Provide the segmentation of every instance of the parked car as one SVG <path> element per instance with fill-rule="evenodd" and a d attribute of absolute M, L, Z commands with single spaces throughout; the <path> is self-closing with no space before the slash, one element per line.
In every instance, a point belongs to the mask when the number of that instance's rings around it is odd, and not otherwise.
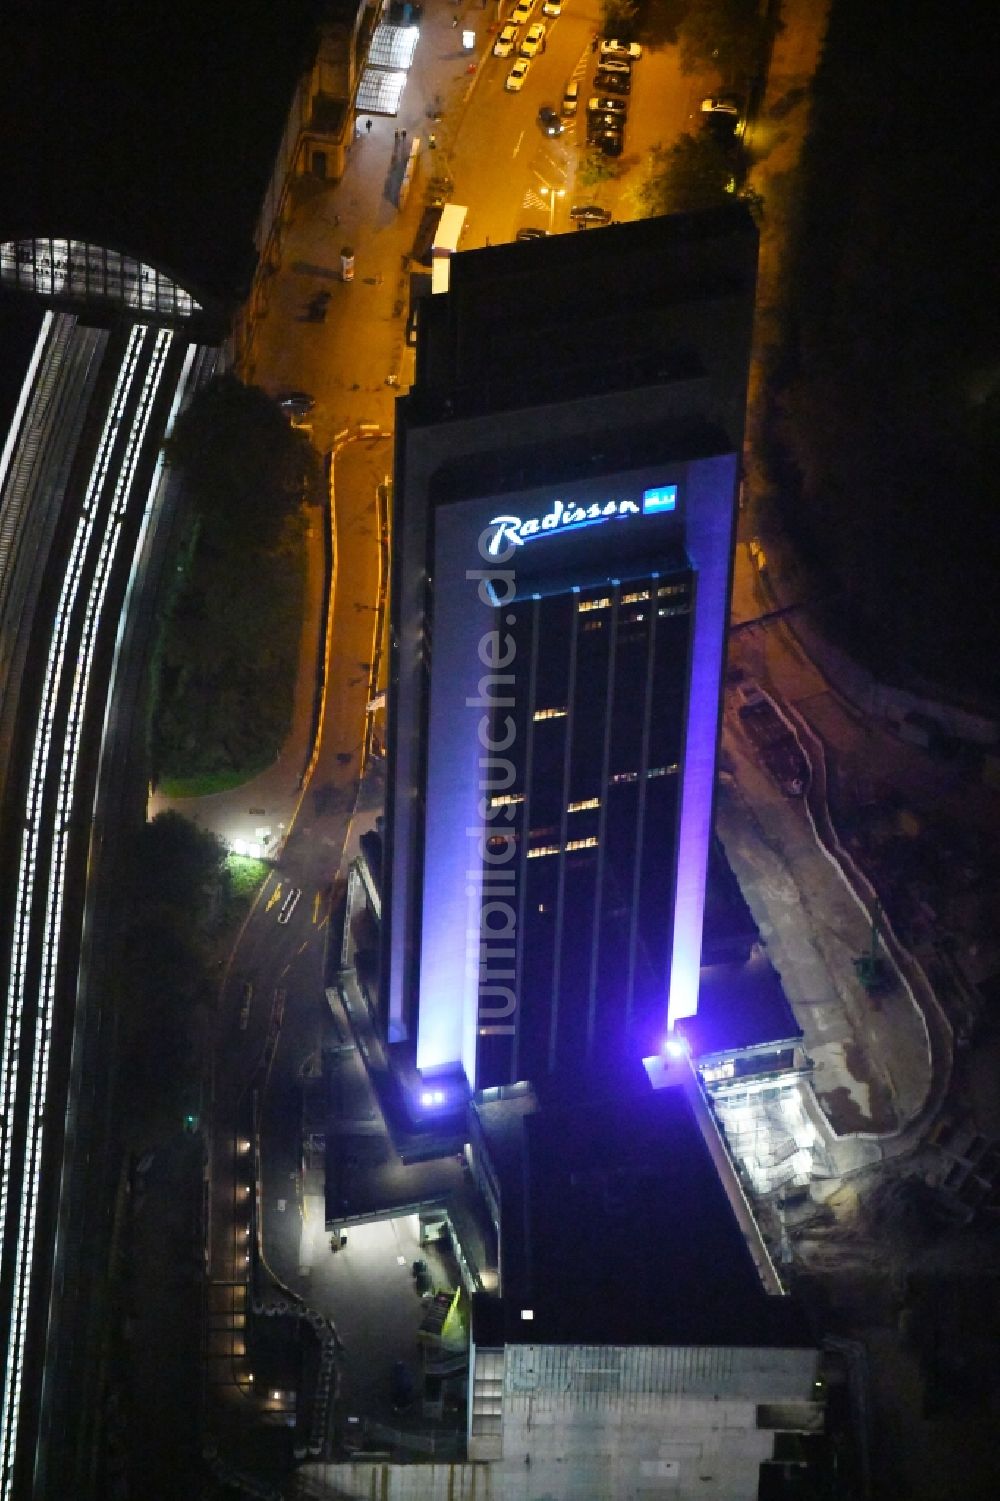
<path fill-rule="evenodd" d="M 708 96 L 701 101 L 701 113 L 706 114 L 726 114 L 738 118 L 740 114 L 739 102 L 733 95 Z"/>
<path fill-rule="evenodd" d="M 519 53 L 522 58 L 531 59 L 544 50 L 546 29 L 544 23 L 539 22 L 530 26 L 521 43 Z"/>
<path fill-rule="evenodd" d="M 516 27 L 527 22 L 534 8 L 535 0 L 519 0 L 511 14 L 510 20 Z"/>
<path fill-rule="evenodd" d="M 541 238 L 548 237 L 548 231 L 541 228 L 528 226 L 517 231 L 515 237 L 517 241 L 527 241 Z"/>
<path fill-rule="evenodd" d="M 712 131 L 719 139 L 728 140 L 742 135 L 745 125 L 738 99 L 731 95 L 706 97 L 701 103 L 701 115 L 703 124 Z"/>
<path fill-rule="evenodd" d="M 605 114 L 589 116 L 587 124 L 587 146 L 596 146 L 601 144 L 601 138 L 610 133 L 616 134 L 622 140 L 624 136 L 625 119 L 619 116 Z"/>
<path fill-rule="evenodd" d="M 293 417 L 303 417 L 312 411 L 315 406 L 315 399 L 308 393 L 301 391 L 292 391 L 279 398 L 278 403 L 282 411 Z"/>
<path fill-rule="evenodd" d="M 493 49 L 493 55 L 502 58 L 509 56 L 514 49 L 517 37 L 518 27 L 511 23 L 507 23 L 496 38 Z"/>
<path fill-rule="evenodd" d="M 523 86 L 528 71 L 530 67 L 530 60 L 522 57 L 516 61 L 509 73 L 504 86 L 507 91 L 514 92 L 519 92 Z"/>
<path fill-rule="evenodd" d="M 595 133 L 588 137 L 588 145 L 599 149 L 603 155 L 610 157 L 619 157 L 623 150 L 624 134 L 620 128 L 610 128 Z"/>
<path fill-rule="evenodd" d="M 559 114 L 552 106 L 547 104 L 541 106 L 538 112 L 537 119 L 540 127 L 547 136 L 557 136 L 563 133 L 564 126 Z"/>
<path fill-rule="evenodd" d="M 599 53 L 601 65 L 603 65 L 605 59 L 622 59 L 634 61 L 639 60 L 642 55 L 642 47 L 638 44 L 616 39 L 602 40 Z"/>
<path fill-rule="evenodd" d="M 628 96 L 631 91 L 631 78 L 627 71 L 622 73 L 603 69 L 599 69 L 595 75 L 594 84 L 595 88 L 615 95 Z"/>
<path fill-rule="evenodd" d="M 545 16 L 552 18 L 556 18 L 561 14 L 562 4 L 562 0 L 543 0 L 542 11 Z"/>
<path fill-rule="evenodd" d="M 612 220 L 612 212 L 594 204 L 583 204 L 570 207 L 570 217 L 579 224 L 609 225 Z"/>
<path fill-rule="evenodd" d="M 624 100 L 615 97 L 601 96 L 591 96 L 588 102 L 588 114 L 593 115 L 604 113 L 612 114 L 624 118 L 627 111 L 627 106 Z"/>
<path fill-rule="evenodd" d="M 573 119 L 576 115 L 578 106 L 579 84 L 577 80 L 572 80 L 567 85 L 562 101 L 560 111 L 563 119 Z"/>

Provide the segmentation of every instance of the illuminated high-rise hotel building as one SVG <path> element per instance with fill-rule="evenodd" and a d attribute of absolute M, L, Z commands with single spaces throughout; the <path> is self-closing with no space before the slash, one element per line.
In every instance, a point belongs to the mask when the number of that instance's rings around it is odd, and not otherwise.
<path fill-rule="evenodd" d="M 714 214 L 654 220 L 463 255 L 453 261 L 450 292 L 423 305 L 416 384 L 399 406 L 394 535 L 393 630 L 383 1003 L 389 1040 L 411 1045 L 423 1080 L 462 1076 L 473 1089 L 550 1075 L 579 1076 L 655 1051 L 674 1022 L 696 1011 L 756 264 L 756 233 L 745 212 L 737 206 Z"/>

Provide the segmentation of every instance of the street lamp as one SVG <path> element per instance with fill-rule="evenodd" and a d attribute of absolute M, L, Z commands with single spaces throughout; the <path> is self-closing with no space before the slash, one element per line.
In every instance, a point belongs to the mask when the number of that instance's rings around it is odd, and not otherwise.
<path fill-rule="evenodd" d="M 548 198 L 549 204 L 549 217 L 548 232 L 551 236 L 553 230 L 554 216 L 557 197 L 559 199 L 565 196 L 565 190 L 551 187 L 542 186 L 540 190 L 543 196 Z"/>

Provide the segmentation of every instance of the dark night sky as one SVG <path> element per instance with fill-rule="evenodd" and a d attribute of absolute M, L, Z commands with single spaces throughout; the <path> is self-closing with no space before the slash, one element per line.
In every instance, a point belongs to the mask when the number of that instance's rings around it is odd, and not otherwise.
<path fill-rule="evenodd" d="M 35 233 L 78 235 L 128 249 L 159 262 L 223 295 L 240 284 L 250 267 L 250 236 L 296 78 L 308 54 L 315 0 L 83 0 L 9 0 L 4 9 L 0 75 L 0 240 Z"/>

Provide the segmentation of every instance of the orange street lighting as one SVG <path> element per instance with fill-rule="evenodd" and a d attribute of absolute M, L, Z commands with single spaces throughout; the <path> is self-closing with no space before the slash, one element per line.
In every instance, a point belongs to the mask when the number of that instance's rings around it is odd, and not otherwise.
<path fill-rule="evenodd" d="M 553 229 L 555 207 L 557 198 L 560 199 L 565 196 L 565 190 L 556 188 L 543 186 L 540 190 L 543 196 L 548 198 L 549 204 L 549 217 L 548 232 L 551 236 Z"/>

